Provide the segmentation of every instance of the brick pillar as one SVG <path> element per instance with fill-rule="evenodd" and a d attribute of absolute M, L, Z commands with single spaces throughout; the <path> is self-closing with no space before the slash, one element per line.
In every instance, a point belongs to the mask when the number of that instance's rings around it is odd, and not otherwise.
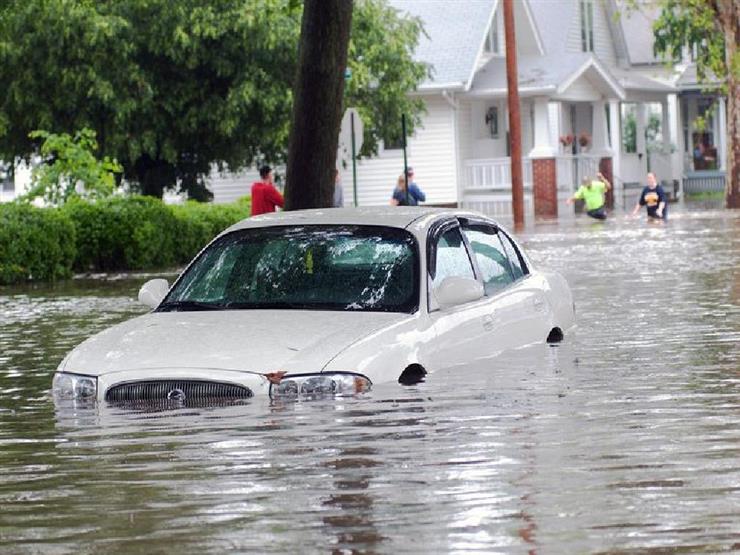
<path fill-rule="evenodd" d="M 557 218 L 557 191 L 556 162 L 555 158 L 532 159 L 534 208 L 535 218 Z"/>
<path fill-rule="evenodd" d="M 605 157 L 600 159 L 599 166 L 599 171 L 610 183 L 612 187 L 606 194 L 606 205 L 608 209 L 614 209 L 614 186 L 612 158 L 610 157 Z"/>

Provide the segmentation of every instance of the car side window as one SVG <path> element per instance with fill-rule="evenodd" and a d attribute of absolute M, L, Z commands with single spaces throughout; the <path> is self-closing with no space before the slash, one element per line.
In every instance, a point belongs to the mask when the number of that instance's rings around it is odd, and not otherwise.
<path fill-rule="evenodd" d="M 505 233 L 501 232 L 500 235 L 506 252 L 511 263 L 514 279 L 517 280 L 530 273 L 525 262 L 518 249 L 510 238 Z"/>
<path fill-rule="evenodd" d="M 432 282 L 432 286 L 436 287 L 447 277 L 455 276 L 475 278 L 473 270 L 462 235 L 458 227 L 454 227 L 444 232 L 437 241 L 435 252 L 436 259 L 435 264 L 435 273 Z"/>
<path fill-rule="evenodd" d="M 514 281 L 514 276 L 511 263 L 507 255 L 498 230 L 492 226 L 481 224 L 468 224 L 463 227 L 463 231 L 475 255 L 477 264 L 480 271 L 486 294 L 491 295 L 505 288 Z"/>

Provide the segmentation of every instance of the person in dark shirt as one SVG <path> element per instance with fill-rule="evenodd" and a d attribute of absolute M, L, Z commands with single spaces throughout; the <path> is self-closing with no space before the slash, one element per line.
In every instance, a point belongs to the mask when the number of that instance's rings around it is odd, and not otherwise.
<path fill-rule="evenodd" d="M 276 207 L 284 207 L 284 200 L 282 194 L 276 189 L 273 183 L 273 175 L 271 167 L 266 165 L 259 169 L 261 180 L 252 184 L 251 189 L 251 215 L 253 216 L 276 211 Z"/>
<path fill-rule="evenodd" d="M 653 173 L 647 173 L 647 186 L 643 188 L 641 195 L 631 214 L 637 215 L 643 205 L 647 207 L 647 215 L 649 220 L 665 220 L 667 216 L 667 197 L 663 188 L 657 184 L 657 179 Z"/>
<path fill-rule="evenodd" d="M 426 199 L 425 195 L 414 181 L 414 173 L 413 168 L 409 167 L 406 174 L 407 178 L 405 179 L 402 173 L 397 180 L 397 185 L 393 192 L 391 200 L 391 205 L 402 206 L 417 206 L 419 202 L 424 202 Z M 405 187 L 408 182 L 408 191 Z"/>

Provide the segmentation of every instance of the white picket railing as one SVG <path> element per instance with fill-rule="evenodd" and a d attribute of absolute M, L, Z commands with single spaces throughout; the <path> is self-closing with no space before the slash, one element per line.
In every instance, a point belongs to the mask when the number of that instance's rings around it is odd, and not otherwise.
<path fill-rule="evenodd" d="M 511 173 L 510 158 L 477 159 L 466 160 L 464 164 L 465 172 L 464 190 L 476 193 L 486 191 L 511 190 Z M 599 169 L 600 156 L 591 156 L 586 154 L 578 155 L 560 155 L 556 157 L 556 176 L 558 189 L 566 191 L 574 191 L 584 176 L 595 177 Z M 525 188 L 532 188 L 532 160 L 528 158 L 523 158 L 523 180 Z"/>
<path fill-rule="evenodd" d="M 577 189 L 584 177 L 590 177 L 594 178 L 599 171 L 600 156 L 591 156 L 582 154 L 580 155 L 561 155 L 556 158 L 556 177 L 558 189 L 571 192 Z"/>
<path fill-rule="evenodd" d="M 464 190 L 468 191 L 484 191 L 507 190 L 511 190 L 511 162 L 509 156 L 504 158 L 480 159 L 466 160 L 464 164 L 465 172 Z M 531 187 L 532 181 L 532 164 L 530 159 L 524 157 L 523 162 L 523 182 L 525 188 Z"/>

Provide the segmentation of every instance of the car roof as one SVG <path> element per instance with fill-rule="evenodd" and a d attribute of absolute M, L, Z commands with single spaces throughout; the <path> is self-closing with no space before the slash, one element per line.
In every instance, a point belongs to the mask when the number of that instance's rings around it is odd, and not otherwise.
<path fill-rule="evenodd" d="M 407 228 L 411 226 L 417 231 L 426 227 L 436 220 L 446 217 L 471 217 L 482 218 L 493 221 L 481 214 L 475 212 L 453 208 L 417 207 L 378 206 L 374 207 L 340 208 L 330 208 L 275 212 L 247 218 L 231 226 L 226 232 L 250 228 L 286 225 L 377 225 L 400 228 Z"/>

